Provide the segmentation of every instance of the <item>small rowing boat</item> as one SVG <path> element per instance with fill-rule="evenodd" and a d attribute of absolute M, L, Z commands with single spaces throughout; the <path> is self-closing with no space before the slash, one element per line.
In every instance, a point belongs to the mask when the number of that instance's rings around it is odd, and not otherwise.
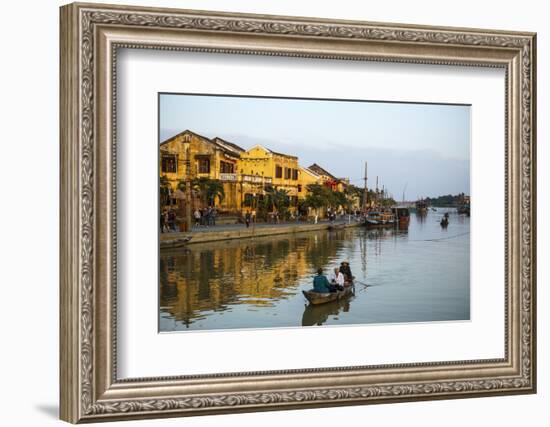
<path fill-rule="evenodd" d="M 334 301 L 338 301 L 344 298 L 346 298 L 354 294 L 354 286 L 353 282 L 349 283 L 346 283 L 343 290 L 334 292 L 326 293 L 315 292 L 311 290 L 309 291 L 301 291 L 310 304 L 317 305 L 326 303 Z"/>

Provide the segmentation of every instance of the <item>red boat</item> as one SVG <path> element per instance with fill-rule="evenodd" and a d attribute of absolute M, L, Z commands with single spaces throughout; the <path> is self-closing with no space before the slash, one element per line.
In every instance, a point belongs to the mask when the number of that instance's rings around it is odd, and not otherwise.
<path fill-rule="evenodd" d="M 408 208 L 402 207 L 393 207 L 392 211 L 399 225 L 399 227 L 408 227 L 410 220 L 410 212 Z"/>

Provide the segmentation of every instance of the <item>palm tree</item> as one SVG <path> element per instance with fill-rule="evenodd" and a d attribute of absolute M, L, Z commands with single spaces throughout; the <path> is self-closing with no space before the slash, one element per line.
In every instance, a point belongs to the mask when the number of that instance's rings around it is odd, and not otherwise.
<path fill-rule="evenodd" d="M 225 196 L 223 185 L 221 181 L 212 179 L 205 177 L 200 177 L 192 180 L 191 185 L 198 195 L 200 199 L 204 205 L 214 205 L 216 197 L 218 198 L 220 202 L 222 201 Z M 185 181 L 180 181 L 180 187 L 184 187 L 182 188 L 185 189 Z"/>
<path fill-rule="evenodd" d="M 220 203 L 221 203 L 225 196 L 225 192 L 224 190 L 223 183 L 219 180 L 210 180 L 207 190 L 206 196 L 207 198 L 208 204 L 213 205 L 215 204 L 215 200 L 217 197 Z"/>
<path fill-rule="evenodd" d="M 265 191 L 274 212 L 276 210 L 280 212 L 284 211 L 288 208 L 289 204 L 289 200 L 288 191 L 283 189 L 277 189 L 274 187 L 270 186 L 266 187 Z"/>

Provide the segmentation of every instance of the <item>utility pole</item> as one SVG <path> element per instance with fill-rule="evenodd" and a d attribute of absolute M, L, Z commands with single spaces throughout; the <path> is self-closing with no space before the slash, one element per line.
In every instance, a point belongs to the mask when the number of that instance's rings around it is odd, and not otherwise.
<path fill-rule="evenodd" d="M 185 210 L 186 230 L 187 232 L 191 232 L 192 226 L 192 221 L 191 217 L 192 215 L 191 211 L 192 197 L 192 191 L 191 187 L 192 183 L 191 170 L 192 168 L 190 156 L 190 149 L 191 148 L 187 147 L 186 152 L 186 167 L 185 194 L 186 206 Z"/>
<path fill-rule="evenodd" d="M 367 162 L 365 161 L 364 181 L 364 185 L 363 204 L 363 212 L 367 211 L 366 210 L 367 205 L 368 201 L 368 194 L 367 175 Z"/>

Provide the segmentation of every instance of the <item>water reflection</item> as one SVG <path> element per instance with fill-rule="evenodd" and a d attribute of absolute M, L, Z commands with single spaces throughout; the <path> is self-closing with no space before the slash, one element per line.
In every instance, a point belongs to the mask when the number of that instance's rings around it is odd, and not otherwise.
<path fill-rule="evenodd" d="M 315 326 L 313 325 L 321 326 L 328 320 L 330 316 L 333 316 L 334 320 L 338 320 L 338 314 L 341 312 L 349 312 L 352 298 L 353 300 L 355 293 L 351 296 L 337 301 L 319 305 L 306 304 L 304 310 L 302 317 L 302 326 Z"/>
<path fill-rule="evenodd" d="M 160 330 L 252 328 L 309 325 L 469 319 L 469 237 L 467 233 L 453 239 L 438 241 L 438 238 L 469 231 L 469 219 L 451 213 L 448 229 L 443 231 L 438 222 L 443 213 L 439 211 L 427 214 L 422 221 L 412 221 L 408 228 L 367 230 L 361 227 L 342 230 L 313 232 L 253 239 L 189 245 L 183 249 L 160 252 Z M 310 289 L 316 269 L 321 266 L 327 273 L 345 259 L 349 260 L 357 281 L 377 286 L 359 291 L 349 299 L 315 307 L 304 306 L 305 300 L 300 291 Z"/>

